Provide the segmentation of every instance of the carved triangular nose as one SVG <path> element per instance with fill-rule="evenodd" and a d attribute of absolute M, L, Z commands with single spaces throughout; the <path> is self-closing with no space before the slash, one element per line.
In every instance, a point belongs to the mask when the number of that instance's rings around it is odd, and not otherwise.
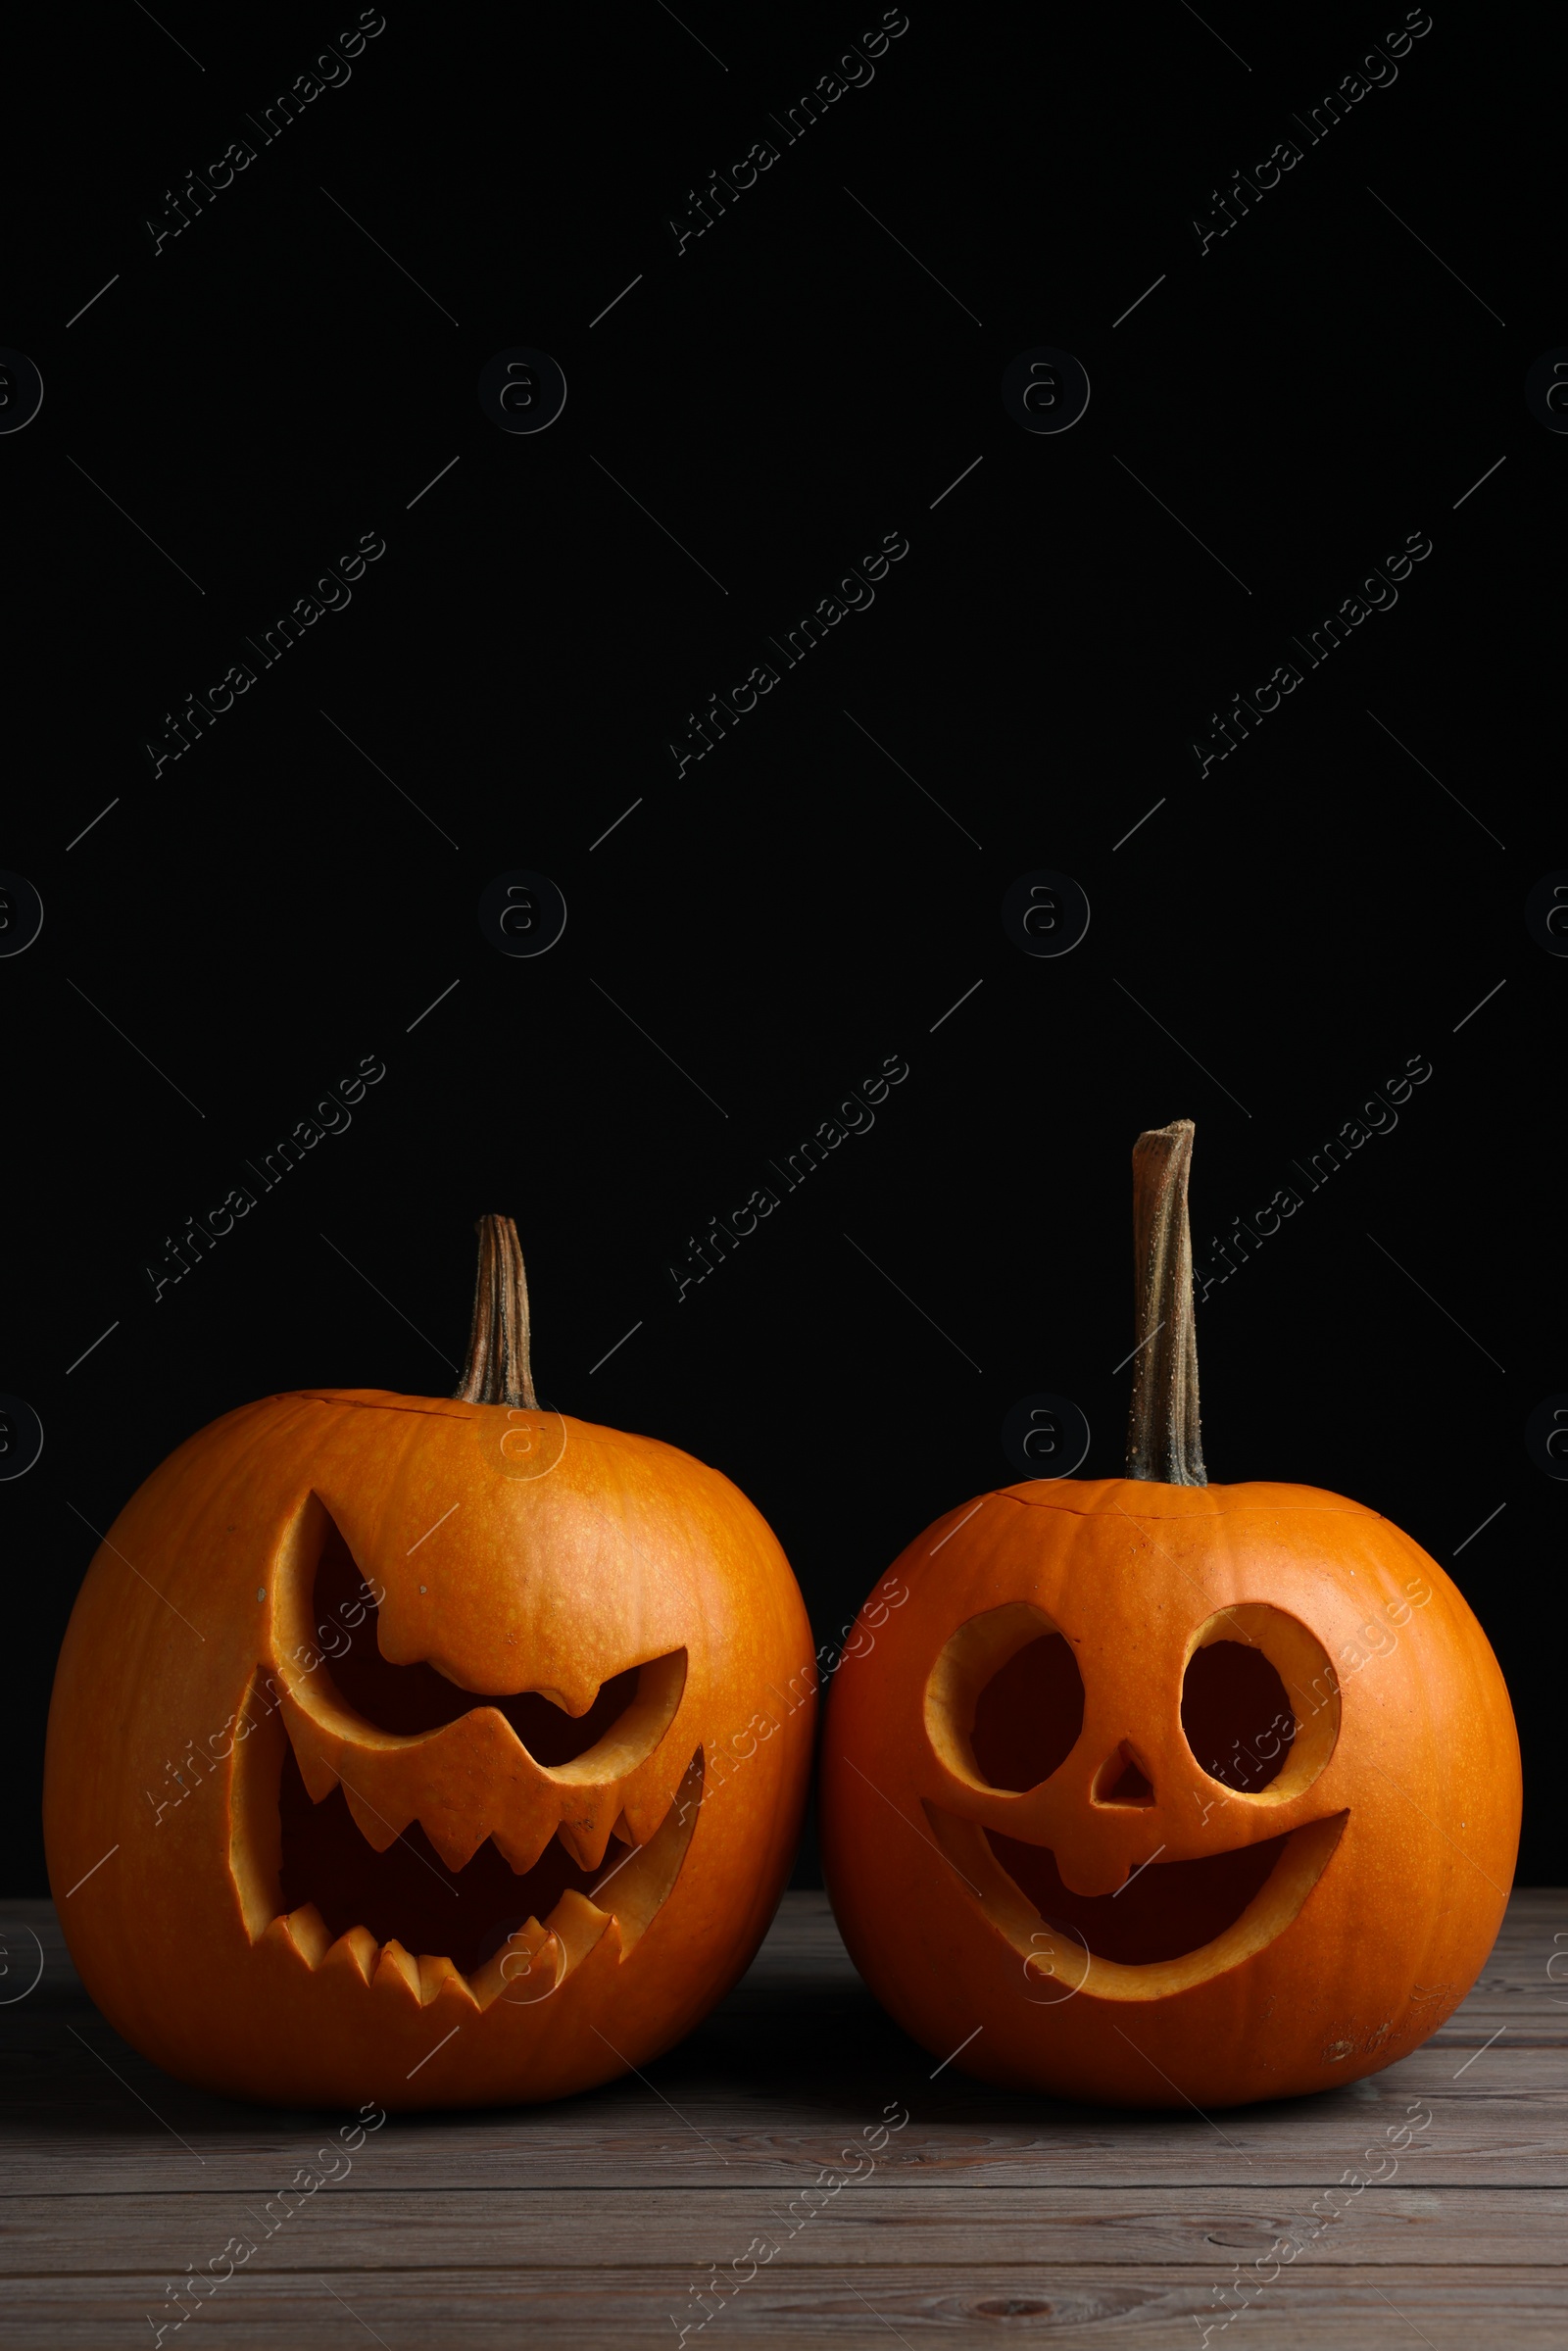
<path fill-rule="evenodd" d="M 1148 1808 L 1154 1803 L 1154 1791 L 1148 1777 L 1138 1762 L 1129 1743 L 1125 1740 L 1105 1760 L 1096 1777 L 1091 1799 L 1098 1804 Z"/>

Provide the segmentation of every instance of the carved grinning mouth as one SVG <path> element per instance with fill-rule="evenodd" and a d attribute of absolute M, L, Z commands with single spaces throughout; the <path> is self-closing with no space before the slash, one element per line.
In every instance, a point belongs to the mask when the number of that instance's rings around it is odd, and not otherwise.
<path fill-rule="evenodd" d="M 1078 1987 L 1106 1997 L 1158 1998 L 1218 1974 L 1276 1939 L 1299 1913 L 1336 1848 L 1349 1813 L 1343 1811 L 1269 1839 L 1201 1857 L 1142 1864 L 1113 1893 L 1083 1896 L 1064 1885 L 1051 1847 L 1027 1843 L 963 1820 L 927 1801 L 925 1810 L 940 1847 L 979 1893 L 987 1909 L 1021 1952 L 1038 1954 L 1044 1931 L 1062 1930 L 1062 1956 L 1083 1970 Z"/>
<path fill-rule="evenodd" d="M 380 1654 L 374 1605 L 367 1616 L 357 1571 L 338 1531 L 329 1521 L 314 1586 L 318 1618 L 324 1626 L 356 1591 L 356 1635 L 335 1657 L 318 1659 L 309 1681 L 286 1674 L 280 1706 L 254 1703 L 272 1678 L 258 1667 L 246 1712 L 266 1730 L 237 1745 L 230 1856 L 253 1939 L 283 1937 L 311 1967 L 350 1965 L 368 1984 L 395 1976 L 426 2004 L 452 1980 L 482 2008 L 501 1995 L 515 2004 L 548 1997 L 615 1922 L 622 1957 L 640 1937 L 672 1888 L 694 1830 L 705 1778 L 701 1746 L 673 1787 L 680 1766 L 659 1757 L 685 1688 L 683 1650 L 614 1675 L 575 1719 L 537 1690 L 488 1697 L 455 1685 L 425 1662 L 400 1668 Z M 266 1852 L 274 1866 L 258 1872 L 250 1856 Z"/>

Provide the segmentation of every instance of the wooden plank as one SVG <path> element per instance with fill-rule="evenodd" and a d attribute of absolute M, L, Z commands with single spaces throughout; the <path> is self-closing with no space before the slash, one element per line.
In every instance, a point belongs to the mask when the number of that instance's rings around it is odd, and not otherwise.
<path fill-rule="evenodd" d="M 1314 2239 L 1310 2258 L 1340 2265 L 1558 2270 L 1568 2267 L 1568 2190 L 1369 2188 L 1319 2235 L 1310 2191 L 1261 2198 L 1252 2189 L 1013 2187 L 984 2197 L 952 2185 L 927 2186 L 919 2195 L 868 2181 L 823 2205 L 810 2197 L 790 2214 L 790 2188 L 729 2187 L 692 2198 L 681 2189 L 369 2191 L 332 2198 L 324 2191 L 267 2240 L 260 2196 L 234 2192 L 31 2196 L 13 2199 L 0 2220 L 0 2278 L 68 2276 L 90 2245 L 92 2270 L 163 2280 L 209 2262 L 233 2236 L 256 2247 L 257 2273 L 438 2270 L 492 2266 L 515 2273 L 667 2269 L 685 2278 L 733 2266 L 756 2236 L 776 2245 L 792 2270 L 910 2263 L 991 2271 L 1009 2265 L 1084 2266 L 1163 2265 L 1225 2278 L 1233 2266 L 1265 2258 L 1277 2238 Z"/>
<path fill-rule="evenodd" d="M 709 2341 L 786 2343 L 795 2351 L 889 2351 L 890 2333 L 908 2344 L 960 2333 L 1029 2332 L 1062 2350 L 1193 2351 L 1209 2326 L 1208 2345 L 1288 2344 L 1292 2351 L 1348 2351 L 1348 2346 L 1422 2339 L 1435 2351 L 1560 2351 L 1568 2322 L 1568 2280 L 1550 2272 L 1385 2269 L 1373 2281 L 1322 2264 L 1287 2273 L 1242 2315 L 1249 2332 L 1222 2332 L 1222 2286 L 1151 2263 L 1111 2271 L 1005 2264 L 984 2278 L 941 2265 L 846 2267 L 838 2274 L 764 2271 L 722 2305 Z M 360 2327 L 392 2351 L 457 2344 L 465 2351 L 515 2351 L 519 2341 L 553 2340 L 576 2351 L 623 2351 L 628 2341 L 662 2339 L 673 2344 L 702 2312 L 670 2275 L 540 2273 L 523 2280 L 487 2268 L 442 2273 L 341 2272 L 331 2279 L 238 2275 L 198 2306 L 203 2335 L 289 2345 L 289 2351 L 343 2351 Z M 16 2338 L 34 2351 L 98 2351 L 106 2341 L 153 2340 L 156 2323 L 172 2309 L 140 2281 L 78 2277 L 19 2281 L 7 2289 L 7 2315 Z"/>

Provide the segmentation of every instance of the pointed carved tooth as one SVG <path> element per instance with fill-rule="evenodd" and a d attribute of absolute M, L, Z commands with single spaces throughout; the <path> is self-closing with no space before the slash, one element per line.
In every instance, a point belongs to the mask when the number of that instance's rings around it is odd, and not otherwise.
<path fill-rule="evenodd" d="M 449 1984 L 455 1984 L 466 1995 L 467 1989 L 466 1981 L 450 1957 L 420 1954 L 417 1964 L 420 2002 L 427 2007 L 438 1998 Z"/>
<path fill-rule="evenodd" d="M 387 1816 L 385 1810 L 374 1807 L 344 1780 L 342 1784 L 346 1801 L 352 1817 L 368 1843 L 378 1852 L 385 1851 L 406 1827 L 409 1815 L 400 1820 Z"/>
<path fill-rule="evenodd" d="M 634 1848 L 640 1841 L 635 1835 L 628 1821 L 626 1813 L 623 1808 L 612 1827 L 612 1835 L 623 1844 Z"/>
<path fill-rule="evenodd" d="M 318 1967 L 331 1945 L 333 1938 L 315 1903 L 307 1903 L 287 1916 L 283 1923 L 294 1946 L 313 1969 Z"/>
<path fill-rule="evenodd" d="M 533 1868 L 556 1833 L 556 1820 L 532 1821 L 521 1827 L 515 1822 L 492 1829 L 491 1836 L 498 1849 L 514 1872 L 520 1876 Z"/>
<path fill-rule="evenodd" d="M 559 1939 L 565 1953 L 567 1972 L 576 1967 L 612 1924 L 612 1916 L 575 1889 L 567 1889 L 560 1898 L 549 1915 L 545 1925 Z"/>
<path fill-rule="evenodd" d="M 431 1844 L 448 1869 L 455 1873 L 463 1869 L 484 1841 L 488 1833 L 482 1824 L 473 1824 L 446 1809 L 421 1815 L 421 1825 Z"/>
<path fill-rule="evenodd" d="M 323 1971 L 353 1972 L 368 1984 L 375 1971 L 379 1947 L 373 1935 L 364 1926 L 357 1926 L 340 1936 L 331 1946 L 321 1964 Z"/>
<path fill-rule="evenodd" d="M 313 1803 L 322 1802 L 338 1783 L 339 1775 L 333 1756 L 335 1742 L 329 1742 L 293 1700 L 284 1698 L 282 1713 L 302 1778 Z"/>
<path fill-rule="evenodd" d="M 514 2007 L 537 2005 L 549 1999 L 569 1973 L 569 1958 L 557 1934 L 547 1932 L 533 1916 L 469 1979 L 472 1993 L 480 2009 L 488 2009 L 498 1998 Z"/>
<path fill-rule="evenodd" d="M 419 1978 L 417 1961 L 394 1938 L 384 1944 L 372 1981 L 372 1989 L 386 1996 L 417 2003 L 419 1994 Z"/>
<path fill-rule="evenodd" d="M 561 1820 L 558 1831 L 561 1843 L 583 1870 L 596 1870 L 603 1862 L 611 1834 L 609 1813 L 581 1804 L 574 1818 Z"/>
<path fill-rule="evenodd" d="M 686 1767 L 684 1763 L 678 1768 L 666 1763 L 657 1779 L 645 1770 L 638 1777 L 638 1787 L 624 1790 L 625 1802 L 621 1818 L 631 1833 L 630 1840 L 640 1846 L 650 1843 L 675 1801 Z"/>

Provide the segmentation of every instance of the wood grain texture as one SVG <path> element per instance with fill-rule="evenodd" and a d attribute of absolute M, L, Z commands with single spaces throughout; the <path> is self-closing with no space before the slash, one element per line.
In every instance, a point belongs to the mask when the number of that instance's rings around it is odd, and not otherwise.
<path fill-rule="evenodd" d="M 1424 2337 L 1439 2351 L 1484 2342 L 1528 2351 L 1568 2341 L 1568 1982 L 1567 1895 L 1518 1893 L 1479 1985 L 1441 2033 L 1408 2059 L 1339 2093 L 1220 2113 L 1112 2112 L 1006 2094 L 943 2070 L 887 2021 L 854 1973 L 821 1894 L 792 1894 L 746 1980 L 689 2040 L 635 2077 L 559 2106 L 392 2118 L 330 2183 L 266 2235 L 265 2207 L 336 2131 L 337 2114 L 263 2110 L 213 2098 L 172 2081 L 123 2045 L 85 2000 L 47 1903 L 0 1906 L 6 1984 L 24 1984 L 44 1953 L 37 1986 L 0 2009 L 0 2290 L 15 2341 L 46 2351 L 129 2340 L 177 2315 L 165 2282 L 207 2268 L 234 2237 L 258 2250 L 199 2310 L 201 2327 L 305 2350 L 377 2335 L 390 2350 L 516 2344 L 522 2329 L 586 2351 L 697 2327 L 711 2273 L 758 2273 L 687 2339 L 863 2346 L 1021 2332 L 1083 2346 L 1238 2345 L 1331 2347 Z M 1311 2206 L 1424 2100 L 1433 2118 L 1385 2180 L 1348 2195 L 1343 2217 L 1323 2225 Z M 895 2101 L 910 2116 L 859 2179 L 807 2194 Z M 1282 2237 L 1300 2250 L 1243 2311 L 1236 2280 L 1257 2281 Z"/>

